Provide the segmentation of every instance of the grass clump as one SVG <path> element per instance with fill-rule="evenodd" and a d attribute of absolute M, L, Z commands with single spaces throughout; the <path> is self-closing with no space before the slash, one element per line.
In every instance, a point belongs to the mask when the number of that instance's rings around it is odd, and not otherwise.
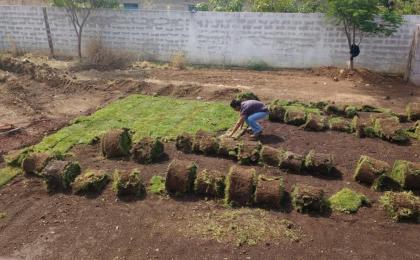
<path fill-rule="evenodd" d="M 393 168 L 389 174 L 389 177 L 399 184 L 403 189 L 420 189 L 420 163 L 415 163 L 403 160 L 397 160 L 394 164 Z"/>
<path fill-rule="evenodd" d="M 97 137 L 114 128 L 127 128 L 134 132 L 133 137 L 133 141 L 137 142 L 143 137 L 147 136 L 171 139 L 184 132 L 193 134 L 201 129 L 210 132 L 215 132 L 227 129 L 235 122 L 237 116 L 234 111 L 225 104 L 220 102 L 209 102 L 181 100 L 169 97 L 153 97 L 141 95 L 132 95 L 128 97 L 114 102 L 90 116 L 81 118 L 71 125 L 62 129 L 54 134 L 46 137 L 38 144 L 33 147 L 36 152 L 51 151 L 57 151 L 64 154 L 76 144 L 88 144 Z"/>
<path fill-rule="evenodd" d="M 165 193 L 165 178 L 157 175 L 156 175 L 152 177 L 149 184 L 149 188 L 148 190 L 152 193 L 157 194 L 161 194 Z"/>
<path fill-rule="evenodd" d="M 267 242 L 278 244 L 284 241 L 291 241 L 295 242 L 299 241 L 302 235 L 299 227 L 294 223 L 288 220 L 280 219 L 264 210 L 258 209 L 241 208 L 239 209 L 232 209 L 216 210 L 209 213 L 201 214 L 192 214 L 189 225 L 190 227 L 186 232 L 194 234 L 200 237 L 208 237 L 222 243 L 233 243 L 239 246 L 247 245 L 251 246 Z"/>
<path fill-rule="evenodd" d="M 170 57 L 170 62 L 171 66 L 177 69 L 178 69 L 182 70 L 186 68 L 186 58 L 183 52 L 177 52 Z"/>
<path fill-rule="evenodd" d="M 136 169 L 130 172 L 121 172 L 117 170 L 114 172 L 113 185 L 113 189 L 117 194 L 119 196 L 123 196 L 132 195 L 136 197 L 145 197 L 146 191 L 143 183 L 143 179 L 141 175 L 139 170 Z"/>
<path fill-rule="evenodd" d="M 367 197 L 362 194 L 360 194 L 348 188 L 344 188 L 329 198 L 328 201 L 331 208 L 336 211 L 349 214 L 352 213 L 356 213 L 361 206 L 369 204 L 369 199 L 368 201 Z"/>
<path fill-rule="evenodd" d="M 92 170 L 88 170 L 83 174 L 78 176 L 72 184 L 72 187 L 75 194 L 93 193 L 97 193 L 102 191 L 108 183 L 109 182 L 109 178 L 107 174 L 101 171 Z"/>
<path fill-rule="evenodd" d="M 411 192 L 386 192 L 379 200 L 381 204 L 387 213 L 393 220 L 398 222 L 403 221 L 414 221 L 420 223 L 420 198 L 416 196 Z"/>
<path fill-rule="evenodd" d="M 3 212 L 0 212 L 0 219 L 3 219 L 7 217 L 7 214 Z"/>
<path fill-rule="evenodd" d="M 268 70 L 270 68 L 269 66 L 266 62 L 262 61 L 252 61 L 248 63 L 247 67 L 252 70 L 261 71 Z"/>
<path fill-rule="evenodd" d="M 1 168 L 0 171 L 0 188 L 11 180 L 18 175 L 23 173 L 22 169 L 20 168 L 8 166 L 4 168 Z"/>
<path fill-rule="evenodd" d="M 416 103 L 412 102 L 414 103 L 411 103 L 407 104 L 406 108 L 406 112 L 408 117 L 408 120 L 414 121 L 416 120 L 420 120 L 420 102 Z"/>
<path fill-rule="evenodd" d="M 242 92 L 240 93 L 235 96 L 235 100 L 238 100 L 242 102 L 242 101 L 251 100 L 258 100 L 258 101 L 260 100 L 258 96 L 255 94 L 251 92 Z"/>

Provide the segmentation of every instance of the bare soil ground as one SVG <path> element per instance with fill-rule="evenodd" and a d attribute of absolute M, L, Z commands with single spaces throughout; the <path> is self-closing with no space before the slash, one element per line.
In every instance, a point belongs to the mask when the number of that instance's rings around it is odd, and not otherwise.
<path fill-rule="evenodd" d="M 298 153 L 304 153 L 311 149 L 334 154 L 340 173 L 332 179 L 286 173 L 274 168 L 255 167 L 259 172 L 284 178 L 288 192 L 295 183 L 309 184 L 323 188 L 328 196 L 345 187 L 364 193 L 372 202 L 371 208 L 361 208 L 357 214 L 349 215 L 330 213 L 319 216 L 303 215 L 289 209 L 282 211 L 267 211 L 267 222 L 276 219 L 289 219 L 300 231 L 299 242 L 292 242 L 287 239 L 268 241 L 252 246 L 218 241 L 197 231 L 196 227 L 205 220 L 205 214 L 222 214 L 227 211 L 220 201 L 191 198 L 172 199 L 164 196 L 150 195 L 140 201 L 119 201 L 108 186 L 102 194 L 88 198 L 67 194 L 48 195 L 39 179 L 19 176 L 0 190 L 0 212 L 6 213 L 6 217 L 0 220 L 0 257 L 35 259 L 270 259 L 307 259 L 312 258 L 341 259 L 419 259 L 418 241 L 420 225 L 395 223 L 387 217 L 377 201 L 381 194 L 354 182 L 351 177 L 357 160 L 362 153 L 392 163 L 397 159 L 420 161 L 420 142 L 414 142 L 407 146 L 396 145 L 377 139 L 361 139 L 349 134 L 334 132 L 307 132 L 290 125 L 264 122 L 265 132 L 261 142 L 274 147 L 282 147 Z M 420 100 L 420 88 L 406 84 L 396 77 L 364 72 L 353 75 L 345 75 L 336 69 L 328 68 L 315 71 L 300 71 L 288 70 L 260 72 L 245 70 L 199 69 L 177 70 L 151 65 L 143 69 L 103 72 L 93 70 L 68 73 L 79 83 L 63 89 L 35 79 L 28 75 L 10 72 L 7 80 L 0 84 L 0 124 L 12 124 L 23 127 L 21 131 L 13 135 L 0 137 L 0 151 L 5 152 L 38 142 L 43 136 L 64 126 L 77 116 L 90 113 L 114 100 L 132 93 L 139 93 L 216 100 L 227 100 L 240 90 L 251 90 L 266 100 L 277 98 L 312 101 L 333 100 L 338 103 L 365 103 L 387 107 L 401 112 L 407 102 Z M 154 175 L 164 176 L 167 165 L 174 158 L 195 160 L 200 168 L 216 169 L 225 172 L 236 162 L 224 159 L 179 153 L 171 142 L 165 146 L 168 159 L 160 163 L 144 166 L 125 160 L 102 160 L 97 145 L 75 147 L 72 151 L 83 168 L 94 168 L 110 170 L 139 168 L 148 180 Z M 62 72 L 68 71 L 68 62 L 47 61 Z M 35 62 L 46 61 L 33 58 Z"/>

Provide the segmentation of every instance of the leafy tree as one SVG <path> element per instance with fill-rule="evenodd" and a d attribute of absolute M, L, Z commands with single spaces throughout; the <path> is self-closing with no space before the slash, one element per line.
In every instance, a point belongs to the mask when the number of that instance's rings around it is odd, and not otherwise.
<path fill-rule="evenodd" d="M 251 0 L 251 7 L 252 11 L 261 12 L 284 12 L 288 13 L 295 12 L 305 13 L 314 12 L 318 12 L 322 11 L 326 0 Z"/>
<path fill-rule="evenodd" d="M 72 24 L 74 29 L 77 36 L 78 44 L 78 55 L 81 60 L 82 56 L 82 52 L 81 54 L 82 44 L 82 36 L 83 30 L 90 16 L 95 9 L 102 8 L 112 8 L 119 7 L 119 0 L 52 0 L 52 5 L 65 8 L 67 14 Z"/>
<path fill-rule="evenodd" d="M 418 0 L 393 0 L 388 2 L 390 3 L 392 8 L 397 12 L 404 15 L 419 15 L 420 13 L 420 1 Z"/>
<path fill-rule="evenodd" d="M 397 30 L 402 23 L 402 17 L 390 7 L 387 0 L 328 0 L 327 15 L 334 20 L 340 25 L 342 25 L 346 35 L 350 52 L 350 69 L 354 69 L 354 58 L 358 56 L 360 52 L 359 46 L 364 36 L 369 35 L 377 35 L 390 36 Z"/>
<path fill-rule="evenodd" d="M 209 0 L 209 9 L 214 11 L 227 12 L 238 12 L 242 11 L 242 10 L 245 0 Z"/>

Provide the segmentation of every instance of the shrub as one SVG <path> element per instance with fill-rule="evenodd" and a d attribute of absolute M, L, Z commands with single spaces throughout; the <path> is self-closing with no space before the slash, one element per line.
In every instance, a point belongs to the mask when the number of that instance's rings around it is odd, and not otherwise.
<path fill-rule="evenodd" d="M 127 67 L 134 59 L 132 53 L 121 51 L 117 51 L 109 48 L 105 46 L 100 38 L 96 38 L 89 41 L 86 47 L 86 60 L 87 64 L 81 64 L 84 66 L 93 67 L 97 69 L 104 70 L 121 69 Z"/>
<path fill-rule="evenodd" d="M 171 56 L 170 61 L 171 66 L 178 69 L 185 69 L 186 67 L 186 60 L 185 55 L 181 52 L 177 52 Z"/>

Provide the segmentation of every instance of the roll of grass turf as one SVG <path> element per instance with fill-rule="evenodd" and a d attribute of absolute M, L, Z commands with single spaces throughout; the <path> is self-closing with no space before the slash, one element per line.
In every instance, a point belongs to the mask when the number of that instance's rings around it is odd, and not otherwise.
<path fill-rule="evenodd" d="M 168 167 L 166 180 L 165 185 L 167 192 L 171 195 L 184 194 L 193 192 L 194 183 L 196 176 L 197 167 L 195 163 L 191 161 L 179 160 L 175 159 L 170 163 Z"/>
<path fill-rule="evenodd" d="M 256 186 L 255 197 L 255 203 L 260 206 L 263 207 L 271 208 L 275 209 L 279 209 L 282 201 L 284 197 L 284 186 L 282 180 L 279 178 L 270 178 L 260 175 L 258 178 L 258 182 Z"/>
<path fill-rule="evenodd" d="M 113 129 L 105 133 L 101 139 L 101 151 L 103 155 L 107 158 L 112 158 L 121 157 L 129 155 L 131 147 L 131 138 L 129 133 L 127 129 Z"/>
<path fill-rule="evenodd" d="M 231 166 L 230 170 L 226 179 L 225 202 L 230 205 L 237 206 L 243 206 L 252 204 L 254 194 L 256 173 L 255 169 L 250 169 L 238 166 Z"/>
<path fill-rule="evenodd" d="M 71 184 L 80 173 L 81 171 L 80 165 L 76 162 L 62 161 L 58 160 L 54 160 L 49 162 L 42 172 L 42 176 L 44 177 L 48 192 L 57 192 L 64 191 L 69 189 Z"/>

